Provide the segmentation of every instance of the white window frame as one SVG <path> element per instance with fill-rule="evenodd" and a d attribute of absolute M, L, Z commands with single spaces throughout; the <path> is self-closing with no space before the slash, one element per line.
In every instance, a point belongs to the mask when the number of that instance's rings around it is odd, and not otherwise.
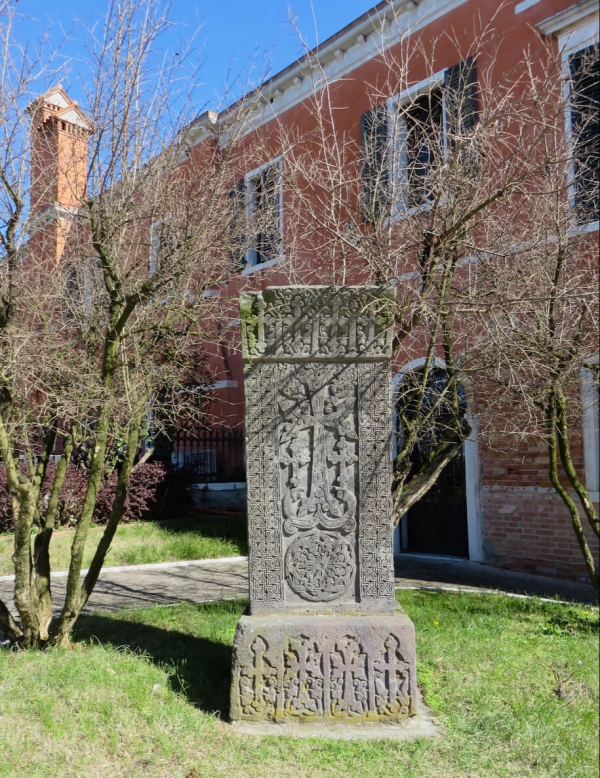
<path fill-rule="evenodd" d="M 585 486 L 593 502 L 599 502 L 600 480 L 600 422 L 598 389 L 593 372 L 586 368 L 582 368 L 581 377 L 582 425 L 584 460 Z M 599 357 L 596 353 L 588 362 L 598 362 Z"/>
<path fill-rule="evenodd" d="M 283 192 L 282 157 L 278 156 L 244 175 L 244 191 L 246 214 L 246 223 L 251 229 L 253 208 L 251 183 L 270 168 L 276 168 L 279 174 L 278 195 L 278 224 L 280 239 L 279 254 L 271 259 L 261 262 L 257 261 L 258 254 L 256 248 L 251 244 L 246 251 L 245 258 L 245 266 L 240 275 L 247 275 L 257 271 L 265 269 L 279 263 L 284 259 L 283 246 Z"/>
<path fill-rule="evenodd" d="M 563 99 L 565 108 L 564 125 L 565 136 L 568 148 L 571 152 L 573 148 L 571 112 L 571 77 L 569 63 L 570 56 L 585 48 L 599 42 L 599 26 L 598 17 L 592 20 L 558 36 L 558 43 L 561 56 L 561 62 L 563 82 Z M 569 209 L 571 213 L 575 212 L 576 204 L 575 165 L 571 154 L 567 169 L 567 178 Z M 573 226 L 572 230 L 573 234 L 582 234 L 599 229 L 599 219 Z"/>
<path fill-rule="evenodd" d="M 401 93 L 387 100 L 388 118 L 388 137 L 390 141 L 388 147 L 388 164 L 390 172 L 389 177 L 392 201 L 391 216 L 392 220 L 402 219 L 428 210 L 432 207 L 430 202 L 425 202 L 417 206 L 409 206 L 409 187 L 407 174 L 408 164 L 408 153 L 406 141 L 406 124 L 404 118 L 398 115 L 398 106 L 407 107 L 417 98 L 440 89 L 442 94 L 442 119 L 443 151 L 444 159 L 448 155 L 446 96 L 444 86 L 445 68 L 405 90 Z"/>

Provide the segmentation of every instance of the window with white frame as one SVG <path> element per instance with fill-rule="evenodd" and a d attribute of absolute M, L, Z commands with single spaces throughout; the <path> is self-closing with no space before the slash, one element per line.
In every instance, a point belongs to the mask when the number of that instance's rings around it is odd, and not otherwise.
<path fill-rule="evenodd" d="M 364 221 L 373 223 L 381 217 L 404 215 L 427 206 L 436 195 L 436 177 L 441 165 L 471 132 L 477 121 L 477 89 L 475 61 L 470 57 L 465 60 L 408 89 L 400 95 L 364 113 L 361 118 L 362 176 L 362 207 Z"/>
<path fill-rule="evenodd" d="M 229 189 L 229 240 L 231 260 L 235 269 L 257 267 L 279 260 L 282 256 L 283 245 L 282 176 L 280 160 L 274 160 L 247 174 Z"/>
<path fill-rule="evenodd" d="M 582 224 L 597 221 L 599 217 L 599 188 L 600 124 L 598 111 L 600 102 L 600 46 L 597 40 L 581 47 L 578 43 L 571 45 L 564 51 L 564 63 L 566 88 L 566 125 L 571 154 L 570 187 L 571 206 L 576 224 Z"/>
<path fill-rule="evenodd" d="M 556 37 L 562 58 L 563 74 L 563 93 L 565 108 L 565 133 L 570 152 L 568 176 L 569 190 L 569 203 L 573 220 L 578 227 L 585 225 L 587 231 L 597 228 L 599 201 L 599 138 L 600 128 L 598 116 L 599 102 L 599 20 L 597 0 L 580 0 L 565 9 L 539 22 L 536 27 L 543 35 Z"/>
<path fill-rule="evenodd" d="M 101 279 L 101 266 L 99 256 L 95 256 L 64 263 L 65 281 L 65 315 L 68 320 L 81 325 L 91 317 L 93 310 L 93 304 L 99 288 L 103 286 Z"/>
<path fill-rule="evenodd" d="M 588 366 L 582 369 L 582 379 L 581 388 L 584 456 L 585 478 L 585 484 L 594 501 L 598 501 L 598 493 L 600 489 L 600 455 L 599 392 L 598 357 L 597 354 L 588 361 Z"/>

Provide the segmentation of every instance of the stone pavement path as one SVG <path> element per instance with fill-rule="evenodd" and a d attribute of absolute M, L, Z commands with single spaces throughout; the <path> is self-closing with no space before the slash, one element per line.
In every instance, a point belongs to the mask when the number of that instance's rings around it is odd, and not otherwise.
<path fill-rule="evenodd" d="M 247 558 L 243 557 L 170 563 L 104 569 L 90 600 L 86 607 L 87 611 L 112 611 L 156 605 L 171 605 L 183 602 L 203 602 L 248 596 Z M 550 597 L 590 604 L 598 603 L 591 586 L 532 575 L 500 570 L 468 561 L 404 555 L 396 560 L 396 586 L 401 589 L 425 588 L 473 591 L 490 590 Z M 57 609 L 61 606 L 65 590 L 66 574 L 54 574 L 52 582 L 55 605 Z M 7 605 L 12 606 L 13 594 L 13 579 L 9 576 L 0 577 L 0 597 Z"/>
<path fill-rule="evenodd" d="M 157 564 L 118 568 L 107 568 L 102 572 L 85 611 L 112 611 L 156 605 L 171 605 L 183 602 L 199 602 L 246 597 L 248 593 L 247 559 L 243 557 L 229 559 Z M 66 575 L 54 574 L 52 578 L 53 599 L 57 611 L 65 599 Z M 8 605 L 12 605 L 13 581 L 7 576 L 0 579 L 0 598 Z"/>

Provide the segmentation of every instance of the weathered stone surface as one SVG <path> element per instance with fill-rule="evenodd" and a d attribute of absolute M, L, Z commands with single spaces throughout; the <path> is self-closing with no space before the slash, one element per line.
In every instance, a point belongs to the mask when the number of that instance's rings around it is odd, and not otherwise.
<path fill-rule="evenodd" d="M 236 635 L 231 720 L 319 719 L 323 721 L 394 721 L 416 714 L 413 624 L 395 608 L 392 548 L 391 481 L 391 400 L 390 367 L 393 326 L 393 291 L 372 287 L 276 287 L 242 294 L 240 300 L 245 383 L 250 616 L 242 618 Z"/>
<path fill-rule="evenodd" d="M 244 292 L 240 294 L 240 314 L 243 356 L 246 361 L 318 360 L 330 362 L 339 359 L 390 359 L 392 350 L 394 289 L 367 286 L 349 287 L 288 286 L 284 287 L 271 287 L 259 292 Z"/>
<path fill-rule="evenodd" d="M 326 602 L 329 607 L 373 612 L 394 611 L 392 560 L 391 486 L 391 402 L 390 369 L 392 321 L 390 291 L 373 287 L 287 287 L 243 294 L 240 301 L 245 375 L 250 587 L 252 613 L 289 609 L 317 610 Z"/>
<path fill-rule="evenodd" d="M 358 722 L 399 721 L 417 712 L 417 696 L 413 624 L 402 611 L 393 614 L 369 615 L 276 615 L 242 616 L 235 636 L 231 697 L 231 720 L 312 721 L 319 719 L 327 722 L 344 721 Z"/>

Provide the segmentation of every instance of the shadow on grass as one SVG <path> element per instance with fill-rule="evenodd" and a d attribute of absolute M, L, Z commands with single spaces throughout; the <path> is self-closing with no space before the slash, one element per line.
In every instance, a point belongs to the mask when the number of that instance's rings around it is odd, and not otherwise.
<path fill-rule="evenodd" d="M 194 514 L 175 519 L 155 522 L 165 532 L 177 534 L 182 533 L 193 532 L 203 537 L 212 538 L 217 538 L 234 542 L 239 546 L 242 555 L 247 555 L 247 521 L 246 516 L 233 517 L 213 515 Z"/>
<path fill-rule="evenodd" d="M 217 641 L 134 621 L 97 614 L 80 616 L 72 637 L 76 641 L 87 641 L 127 648 L 146 657 L 169 674 L 169 682 L 174 691 L 184 695 L 195 706 L 205 712 L 218 715 L 222 720 L 228 720 L 232 651 L 231 646 Z"/>

